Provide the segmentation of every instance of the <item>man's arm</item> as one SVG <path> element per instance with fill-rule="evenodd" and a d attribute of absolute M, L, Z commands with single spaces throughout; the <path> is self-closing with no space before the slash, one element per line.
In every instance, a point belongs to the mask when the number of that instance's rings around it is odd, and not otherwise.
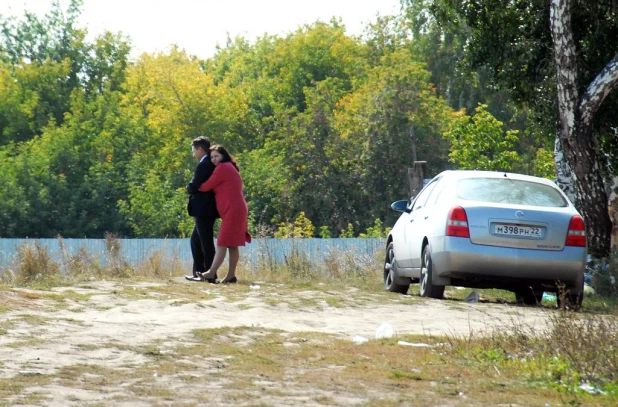
<path fill-rule="evenodd" d="M 186 188 L 187 193 L 192 194 L 201 192 L 199 190 L 200 185 L 206 181 L 212 174 L 214 170 L 215 166 L 206 158 L 205 160 L 199 163 L 191 180 Z"/>

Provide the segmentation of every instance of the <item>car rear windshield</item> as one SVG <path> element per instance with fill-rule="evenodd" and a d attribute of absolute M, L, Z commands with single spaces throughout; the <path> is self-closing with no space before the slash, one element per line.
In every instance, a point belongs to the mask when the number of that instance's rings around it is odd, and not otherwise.
<path fill-rule="evenodd" d="M 508 178 L 471 178 L 458 180 L 456 191 L 458 197 L 465 200 L 500 203 L 541 206 L 546 207 L 566 207 L 568 203 L 556 188 L 539 183 L 529 181 L 515 180 Z"/>

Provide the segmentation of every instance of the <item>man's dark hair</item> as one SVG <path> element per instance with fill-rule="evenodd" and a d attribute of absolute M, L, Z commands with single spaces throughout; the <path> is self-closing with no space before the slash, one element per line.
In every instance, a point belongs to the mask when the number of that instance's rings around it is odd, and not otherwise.
<path fill-rule="evenodd" d="M 201 136 L 196 138 L 192 141 L 191 146 L 197 148 L 201 148 L 208 154 L 210 150 L 210 142 L 208 138 L 206 137 Z"/>

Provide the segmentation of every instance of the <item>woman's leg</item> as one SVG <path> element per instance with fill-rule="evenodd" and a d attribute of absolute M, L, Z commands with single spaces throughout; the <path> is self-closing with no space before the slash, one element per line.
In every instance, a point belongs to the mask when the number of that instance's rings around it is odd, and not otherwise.
<path fill-rule="evenodd" d="M 229 247 L 229 264 L 228 273 L 226 277 L 225 276 L 224 281 L 228 281 L 235 277 L 235 272 L 239 259 L 239 247 Z"/>
<path fill-rule="evenodd" d="M 225 246 L 216 246 L 215 255 L 210 270 L 206 273 L 202 273 L 202 277 L 206 279 L 212 279 L 216 278 L 217 272 L 224 260 L 226 255 L 227 247 Z"/>

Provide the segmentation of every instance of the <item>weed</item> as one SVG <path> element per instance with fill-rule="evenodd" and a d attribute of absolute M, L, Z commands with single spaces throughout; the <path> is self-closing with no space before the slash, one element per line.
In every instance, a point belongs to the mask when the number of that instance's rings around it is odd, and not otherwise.
<path fill-rule="evenodd" d="M 572 397 L 579 397 L 583 391 L 578 387 L 584 383 L 595 386 L 603 391 L 610 391 L 618 378 L 618 321 L 613 317 L 574 313 L 561 310 L 548 315 L 548 327 L 541 331 L 534 327 L 519 322 L 515 319 L 511 320 L 508 325 L 489 334 L 472 332 L 468 337 L 449 337 L 448 342 L 452 353 L 482 369 L 492 368 L 499 372 L 509 372 L 514 375 L 524 373 L 531 383 L 538 382 L 542 386 L 556 387 Z"/>
<path fill-rule="evenodd" d="M 324 260 L 325 266 L 325 275 L 334 279 L 346 279 L 350 278 L 365 281 L 371 279 L 375 274 L 374 270 L 379 269 L 381 260 L 368 255 L 360 255 L 354 250 L 342 250 L 337 248 L 333 248 L 327 252 Z"/>
<path fill-rule="evenodd" d="M 61 259 L 61 264 L 63 275 L 78 280 L 85 278 L 85 276 L 91 273 L 91 270 L 97 269 L 98 264 L 88 252 L 86 246 L 82 245 L 75 255 L 71 254 L 67 249 L 64 239 L 60 235 L 58 237 Z"/>
<path fill-rule="evenodd" d="M 57 280 L 59 276 L 59 266 L 52 259 L 46 248 L 41 246 L 42 245 L 36 240 L 33 245 L 23 244 L 17 249 L 19 262 L 19 266 L 15 274 L 15 283 L 22 284 L 30 283 L 36 280 Z"/>
<path fill-rule="evenodd" d="M 150 278 L 163 279 L 170 278 L 176 275 L 183 275 L 182 264 L 177 248 L 174 253 L 174 254 L 171 258 L 165 257 L 166 250 L 164 242 L 163 246 L 147 257 L 143 263 L 135 265 L 134 270 L 134 275 L 137 276 Z"/>
<path fill-rule="evenodd" d="M 3 270 L 2 280 L 10 284 L 18 284 L 41 289 L 46 289 L 95 279 L 129 279 L 142 278 L 159 280 L 172 278 L 183 274 L 183 263 L 177 250 L 172 256 L 166 256 L 165 246 L 157 250 L 140 263 L 129 263 L 123 255 L 120 238 L 108 233 L 105 237 L 105 251 L 100 261 L 97 255 L 88 253 L 85 247 L 81 247 L 76 254 L 70 253 L 63 239 L 59 237 L 60 254 L 57 262 L 45 247 L 36 242 L 23 244 L 16 254 L 16 267 Z M 275 254 L 278 250 L 276 246 L 260 248 L 257 264 L 239 264 L 238 274 L 240 279 L 246 278 L 268 282 L 292 284 L 296 286 L 308 286 L 322 282 L 329 286 L 350 287 L 373 287 L 380 276 L 381 259 L 370 256 L 357 254 L 355 250 L 330 249 L 325 255 L 324 262 L 311 259 L 300 249 L 299 245 L 293 245 L 291 253 L 281 256 L 281 261 Z"/>
<path fill-rule="evenodd" d="M 130 265 L 122 255 L 121 243 L 117 236 L 111 233 L 105 233 L 105 241 L 107 260 L 107 265 L 105 268 L 105 272 L 112 277 L 126 278 L 131 276 L 133 274 Z"/>
<path fill-rule="evenodd" d="M 546 336 L 548 340 L 547 346 L 551 348 L 553 357 L 564 359 L 572 369 L 572 375 L 586 382 L 601 386 L 618 382 L 618 321 L 614 318 L 590 314 L 581 315 L 565 312 L 558 312 L 550 317 L 551 324 Z"/>
<path fill-rule="evenodd" d="M 287 271 L 294 280 L 312 280 L 315 276 L 313 265 L 309 258 L 303 253 L 301 253 L 297 246 L 293 245 L 290 255 L 284 255 L 286 272 Z"/>

